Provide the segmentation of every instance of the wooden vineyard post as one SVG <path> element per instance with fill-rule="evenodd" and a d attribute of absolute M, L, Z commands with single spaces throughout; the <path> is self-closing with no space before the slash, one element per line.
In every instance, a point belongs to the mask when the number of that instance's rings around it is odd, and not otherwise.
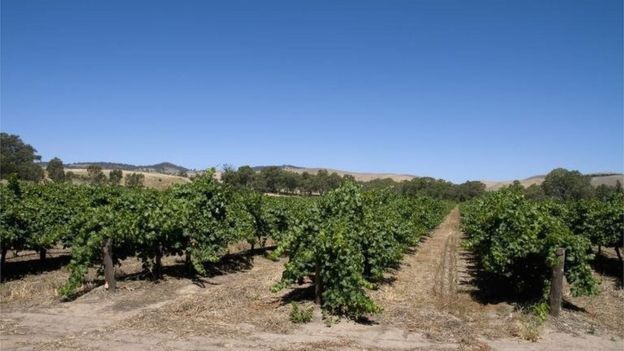
<path fill-rule="evenodd" d="M 192 274 L 194 273 L 194 268 L 192 262 L 191 256 L 191 252 L 187 250 L 185 254 L 185 268 L 187 271 L 187 273 Z"/>
<path fill-rule="evenodd" d="M 552 269 L 552 276 L 551 281 L 549 301 L 550 307 L 550 315 L 554 317 L 558 317 L 561 309 L 564 271 L 565 249 L 563 248 L 558 248 L 556 251 L 557 261 Z"/>
<path fill-rule="evenodd" d="M 321 273 L 320 264 L 317 262 L 315 269 L 315 282 L 314 280 L 315 286 L 315 303 L 319 305 L 321 304 L 321 295 L 322 291 L 321 280 Z"/>
<path fill-rule="evenodd" d="M 113 262 L 112 257 L 112 239 L 108 238 L 104 240 L 102 249 L 103 255 L 104 270 L 105 280 L 106 286 L 109 291 L 114 292 L 116 289 L 116 283 L 115 279 Z"/>
<path fill-rule="evenodd" d="M 162 276 L 162 264 L 163 248 L 163 244 L 159 243 L 157 248 L 157 252 L 155 257 L 155 261 L 153 271 L 153 278 L 156 279 L 160 279 Z"/>

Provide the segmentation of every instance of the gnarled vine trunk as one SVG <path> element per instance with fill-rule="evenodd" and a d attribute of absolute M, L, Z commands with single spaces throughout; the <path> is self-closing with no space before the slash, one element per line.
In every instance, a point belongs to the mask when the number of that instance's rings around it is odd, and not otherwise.
<path fill-rule="evenodd" d="M 159 242 L 156 252 L 154 266 L 153 271 L 153 275 L 154 279 L 160 279 L 162 276 L 162 264 L 163 248 L 163 244 Z"/>
<path fill-rule="evenodd" d="M 105 280 L 107 289 L 113 293 L 116 289 L 116 284 L 114 272 L 114 268 L 112 256 L 112 241 L 109 237 L 103 241 L 102 249 L 104 269 Z"/>
<path fill-rule="evenodd" d="M 321 304 L 322 286 L 321 272 L 321 268 L 320 263 L 316 262 L 315 273 L 315 282 L 314 280 L 315 286 L 315 303 L 319 305 Z"/>

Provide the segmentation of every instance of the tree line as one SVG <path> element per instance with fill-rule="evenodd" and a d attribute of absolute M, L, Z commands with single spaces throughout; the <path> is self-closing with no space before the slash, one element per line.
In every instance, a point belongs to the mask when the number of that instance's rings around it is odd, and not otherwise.
<path fill-rule="evenodd" d="M 288 171 L 276 166 L 266 167 L 257 172 L 251 167 L 246 165 L 238 168 L 226 167 L 220 178 L 223 182 L 236 188 L 246 188 L 267 193 L 275 193 L 309 195 L 316 194 L 320 195 L 337 188 L 345 182 L 355 182 L 355 178 L 349 174 L 341 176 L 335 172 L 330 173 L 326 170 L 322 169 L 315 173 L 304 172 L 300 173 Z M 398 182 L 390 178 L 378 179 L 359 183 L 366 190 L 382 190 L 387 189 L 403 195 L 416 196 L 425 196 L 437 199 L 453 201 L 465 201 L 485 193 L 485 184 L 477 181 L 470 181 L 460 184 L 455 184 L 445 180 L 426 177 L 418 177 L 408 180 Z"/>
<path fill-rule="evenodd" d="M 57 157 L 54 158 L 47 163 L 45 171 L 37 162 L 41 160 L 41 156 L 37 154 L 37 150 L 30 145 L 23 142 L 19 136 L 0 132 L 0 179 L 6 179 L 15 178 L 17 179 L 37 182 L 45 179 L 47 173 L 47 178 L 53 182 L 58 183 L 68 182 L 84 184 L 97 184 L 122 185 L 122 181 L 125 186 L 134 187 L 142 187 L 144 183 L 144 175 L 140 173 L 131 173 L 124 176 L 122 169 L 112 169 L 107 177 L 100 166 L 91 165 L 87 167 L 87 175 L 77 174 L 70 170 L 66 171 L 62 160 Z"/>

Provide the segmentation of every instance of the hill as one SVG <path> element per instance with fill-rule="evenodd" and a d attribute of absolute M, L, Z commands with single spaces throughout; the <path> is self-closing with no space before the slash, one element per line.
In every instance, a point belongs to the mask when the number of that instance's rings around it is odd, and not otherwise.
<path fill-rule="evenodd" d="M 122 170 L 124 179 L 129 173 L 136 173 L 144 175 L 144 185 L 147 187 L 162 190 L 166 189 L 176 184 L 180 184 L 190 182 L 190 179 L 185 177 L 157 172 L 145 172 L 130 170 Z M 79 176 L 87 176 L 87 168 L 68 168 L 65 170 L 68 170 Z M 104 173 L 108 178 L 111 170 L 111 169 L 102 168 Z M 74 183 L 80 183 L 80 180 L 75 180 Z"/>
<path fill-rule="evenodd" d="M 167 174 L 172 175 L 177 175 L 191 171 L 184 167 L 168 162 L 163 162 L 151 165 L 135 165 L 111 162 L 77 162 L 75 163 L 69 163 L 64 165 L 65 168 L 70 169 L 86 169 L 89 165 L 98 166 L 104 169 L 110 170 L 115 169 L 120 169 L 124 171 Z M 40 162 L 41 166 L 43 167 L 47 166 L 47 162 Z"/>
<path fill-rule="evenodd" d="M 610 186 L 615 186 L 618 180 L 624 185 L 624 174 L 616 173 L 596 173 L 587 175 L 591 177 L 591 185 L 598 186 L 604 184 Z M 486 186 L 486 190 L 496 190 L 501 188 L 505 186 L 511 185 L 514 181 L 490 181 L 486 180 L 482 181 Z M 534 184 L 539 185 L 544 181 L 546 175 L 539 175 L 520 180 L 520 183 L 525 187 L 527 187 Z"/>

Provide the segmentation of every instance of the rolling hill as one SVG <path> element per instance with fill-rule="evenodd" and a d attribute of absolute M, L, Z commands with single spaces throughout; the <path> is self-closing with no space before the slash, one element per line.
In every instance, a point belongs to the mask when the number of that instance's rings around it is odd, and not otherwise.
<path fill-rule="evenodd" d="M 86 169 L 89 165 L 98 166 L 105 170 L 119 169 L 125 171 L 133 172 L 156 173 L 175 175 L 180 175 L 178 174 L 189 172 L 190 170 L 184 167 L 168 162 L 163 162 L 151 165 L 135 165 L 111 162 L 101 162 L 82 162 L 70 163 L 63 165 L 67 169 Z M 41 162 L 40 165 L 45 168 L 48 162 Z"/>
<path fill-rule="evenodd" d="M 618 180 L 624 185 L 624 174 L 612 173 L 600 173 L 596 174 L 589 174 L 591 177 L 591 185 L 598 186 L 604 184 L 610 186 L 615 186 Z M 496 190 L 501 188 L 505 186 L 511 185 L 514 181 L 490 181 L 486 180 L 482 181 L 486 186 L 486 190 Z M 546 175 L 539 175 L 520 180 L 520 183 L 525 187 L 527 187 L 534 184 L 539 185 L 544 181 Z"/>
<path fill-rule="evenodd" d="M 107 162 L 78 162 L 64 165 L 67 170 L 77 171 L 77 173 L 86 172 L 86 168 L 90 165 L 95 165 L 101 167 L 105 172 L 114 169 L 120 169 L 126 172 L 137 172 L 144 173 L 147 179 L 155 178 L 154 183 L 161 186 L 165 184 L 188 181 L 188 179 L 167 179 L 160 177 L 162 179 L 156 179 L 158 174 L 172 176 L 177 176 L 184 172 L 190 176 L 198 173 L 198 171 L 189 169 L 169 162 L 163 162 L 151 165 L 134 165 L 121 163 Z M 330 173 L 334 172 L 341 176 L 347 175 L 351 175 L 358 181 L 366 181 L 389 178 L 398 182 L 418 178 L 414 175 L 394 173 L 356 172 L 327 168 L 303 167 L 292 165 L 279 165 L 275 166 L 267 165 L 253 166 L 252 169 L 258 172 L 269 167 L 277 167 L 287 171 L 301 174 L 305 172 L 312 174 L 316 174 L 319 170 L 326 170 Z M 611 186 L 615 186 L 618 180 L 624 185 L 624 174 L 609 172 L 589 174 L 592 185 L 597 186 L 603 184 Z M 513 183 L 513 180 L 481 180 L 486 186 L 486 190 L 496 190 Z M 539 185 L 544 181 L 545 175 L 537 175 L 520 180 L 520 183 L 525 187 L 535 184 Z M 217 171 L 215 175 L 220 180 L 221 172 Z M 47 162 L 41 162 L 42 167 L 46 166 Z"/>

